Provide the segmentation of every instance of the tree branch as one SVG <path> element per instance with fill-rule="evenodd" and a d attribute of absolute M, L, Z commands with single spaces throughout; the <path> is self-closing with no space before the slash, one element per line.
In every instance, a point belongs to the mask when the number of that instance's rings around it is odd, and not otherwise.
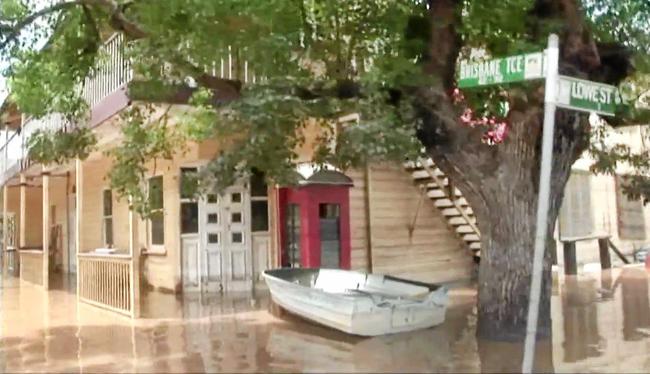
<path fill-rule="evenodd" d="M 0 49 L 4 49 L 11 41 L 13 41 L 19 37 L 22 30 L 31 24 L 39 18 L 55 12 L 76 6 L 83 4 L 86 0 L 73 0 L 73 1 L 58 3 L 49 7 L 45 8 L 33 13 L 21 20 L 11 27 L 3 27 L 4 30 L 11 30 L 9 34 L 4 37 L 0 43 Z"/>
<path fill-rule="evenodd" d="M 148 34 L 140 25 L 127 18 L 122 8 L 116 1 L 110 0 L 81 0 L 86 4 L 99 6 L 107 10 L 111 16 L 110 23 L 113 28 L 118 31 L 124 32 L 125 34 L 133 39 L 140 39 L 146 37 Z"/>

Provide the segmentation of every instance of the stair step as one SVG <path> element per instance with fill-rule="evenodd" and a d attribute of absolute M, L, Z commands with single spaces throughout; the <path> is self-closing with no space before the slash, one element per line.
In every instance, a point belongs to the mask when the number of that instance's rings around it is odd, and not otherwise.
<path fill-rule="evenodd" d="M 466 242 L 480 242 L 480 239 L 478 235 L 474 234 L 466 234 L 462 236 L 462 239 Z"/>
<path fill-rule="evenodd" d="M 447 187 L 443 189 L 435 185 L 431 186 L 427 183 L 427 190 L 430 194 L 429 193 L 429 197 L 433 198 L 437 198 L 445 196 L 449 196 L 449 191 Z M 463 197 L 462 193 L 460 191 L 456 190 L 454 195 L 458 198 Z"/>
<path fill-rule="evenodd" d="M 479 242 L 473 242 L 469 243 L 469 249 L 473 251 L 479 251 L 481 248 L 481 243 Z"/>
<path fill-rule="evenodd" d="M 456 232 L 460 234 L 468 234 L 473 233 L 475 232 L 473 228 L 470 226 L 466 224 L 459 226 L 456 228 Z"/>
<path fill-rule="evenodd" d="M 402 165 L 408 170 L 418 169 L 422 169 L 422 163 L 419 161 L 407 161 Z M 425 159 L 425 163 L 428 167 L 433 168 L 435 168 L 435 165 L 432 159 L 428 158 L 429 159 Z"/>
<path fill-rule="evenodd" d="M 445 208 L 454 207 L 454 205 L 450 199 L 446 198 L 441 198 L 443 199 L 438 199 L 434 201 L 435 206 L 439 208 Z M 464 198 L 460 198 L 456 200 L 459 205 L 463 207 L 465 207 L 468 205 L 466 200 Z"/>
<path fill-rule="evenodd" d="M 426 186 L 430 189 L 440 188 L 441 186 L 440 186 L 436 183 L 432 182 L 428 182 Z M 448 178 L 444 177 L 445 178 L 440 178 L 441 182 L 442 182 L 442 187 L 445 187 L 449 185 L 449 183 Z"/>
<path fill-rule="evenodd" d="M 463 217 L 459 215 L 457 216 L 455 216 L 448 218 L 448 223 L 453 226 L 456 226 L 467 225 L 467 222 L 464 217 Z M 475 224 L 475 219 L 472 217 L 470 217 L 473 224 L 474 222 Z"/>
<path fill-rule="evenodd" d="M 440 209 L 442 214 L 446 217 L 454 217 L 459 216 L 461 215 L 459 211 L 454 207 L 450 207 L 446 208 L 442 208 Z M 471 208 L 472 207 L 464 207 L 465 211 L 468 216 L 473 217 L 473 212 Z"/>
<path fill-rule="evenodd" d="M 418 180 L 427 179 L 431 178 L 431 177 L 428 171 L 424 169 L 415 169 L 411 174 L 413 179 Z M 433 174 L 439 178 L 443 178 L 446 177 L 444 173 L 442 173 L 439 169 L 435 168 L 437 169 L 433 169 Z"/>
<path fill-rule="evenodd" d="M 446 193 L 442 190 L 439 188 L 435 188 L 437 189 L 431 189 L 427 191 L 427 195 L 428 197 L 433 199 L 442 198 L 446 198 L 448 197 Z"/>

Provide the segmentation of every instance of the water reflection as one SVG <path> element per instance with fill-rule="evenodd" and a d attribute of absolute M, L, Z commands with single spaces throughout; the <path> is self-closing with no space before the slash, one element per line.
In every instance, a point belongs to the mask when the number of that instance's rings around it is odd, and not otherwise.
<path fill-rule="evenodd" d="M 623 339 L 627 341 L 634 341 L 643 339 L 649 337 L 648 332 L 641 330 L 650 328 L 650 301 L 648 295 L 648 276 L 645 269 L 633 268 L 624 268 L 620 276 L 621 282 L 622 296 L 621 301 L 623 312 Z"/>
<path fill-rule="evenodd" d="M 274 308 L 264 292 L 254 298 L 249 295 L 227 297 L 191 295 L 183 298 L 153 293 L 147 295 L 143 310 L 147 318 L 135 322 L 76 302 L 74 295 L 64 290 L 57 290 L 46 293 L 28 286 L 18 287 L 10 282 L 2 288 L 1 307 L 0 371 L 115 372 L 335 372 L 518 372 L 523 349 L 520 344 L 490 342 L 476 339 L 475 291 L 470 288 L 453 290 L 445 324 L 436 328 L 369 339 L 354 337 L 310 323 Z M 559 278 L 553 298 L 553 339 L 538 343 L 535 370 L 545 372 L 601 371 L 606 372 L 648 372 L 650 368 L 650 324 L 647 274 L 641 267 L 612 271 L 611 280 L 594 278 Z"/>
<path fill-rule="evenodd" d="M 602 339 L 599 334 L 598 317 L 598 310 L 596 302 L 598 298 L 597 287 L 596 288 L 597 280 L 592 278 L 580 279 L 572 277 L 565 280 L 566 284 L 565 293 L 561 296 L 564 336 L 563 347 L 565 352 L 564 359 L 565 362 L 576 362 L 591 357 L 596 357 L 600 355 Z"/>

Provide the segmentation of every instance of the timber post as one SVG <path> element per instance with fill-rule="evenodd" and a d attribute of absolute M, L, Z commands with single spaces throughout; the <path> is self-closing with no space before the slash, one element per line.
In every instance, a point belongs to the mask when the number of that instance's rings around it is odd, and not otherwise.
<path fill-rule="evenodd" d="M 80 281 L 81 271 L 79 261 L 79 256 L 82 246 L 82 227 L 81 227 L 83 207 L 83 164 L 80 159 L 76 159 L 75 162 L 75 221 L 75 253 L 77 266 L 76 287 L 77 297 L 79 297 L 80 291 Z"/>
<path fill-rule="evenodd" d="M 49 232 L 50 224 L 49 203 L 50 199 L 49 190 L 50 178 L 49 173 L 44 172 L 42 176 L 42 250 L 42 285 L 45 290 L 49 290 L 49 257 L 50 237 Z"/>
<path fill-rule="evenodd" d="M 564 249 L 564 263 L 565 275 L 577 275 L 576 247 L 576 241 L 568 241 L 563 243 Z"/>
<path fill-rule="evenodd" d="M 2 272 L 6 274 L 8 271 L 8 237 L 9 239 L 8 230 L 9 226 L 8 225 L 8 193 L 9 191 L 7 183 L 3 187 L 3 213 L 2 231 L 3 235 L 2 242 L 3 243 L 2 247 L 1 266 Z"/>
<path fill-rule="evenodd" d="M 137 215 L 133 210 L 129 209 L 129 250 L 131 257 L 131 279 L 132 281 L 130 289 L 131 318 L 136 318 L 140 317 L 140 257 L 138 229 L 138 219 Z"/>
<path fill-rule="evenodd" d="M 598 241 L 600 261 L 602 270 L 610 269 L 612 266 L 611 261 L 611 257 L 609 251 L 609 238 L 599 238 Z"/>

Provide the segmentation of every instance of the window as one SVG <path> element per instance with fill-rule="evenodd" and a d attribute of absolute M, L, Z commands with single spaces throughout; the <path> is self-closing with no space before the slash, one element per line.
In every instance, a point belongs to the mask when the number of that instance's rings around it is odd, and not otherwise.
<path fill-rule="evenodd" d="M 164 245 L 164 210 L 163 187 L 163 176 L 157 176 L 149 179 L 149 186 L 148 195 L 152 213 L 150 217 L 150 235 L 152 245 Z"/>
<path fill-rule="evenodd" d="M 232 232 L 231 235 L 231 242 L 234 244 L 242 244 L 244 241 L 242 232 Z"/>
<path fill-rule="evenodd" d="M 251 192 L 251 228 L 252 232 L 269 231 L 268 203 L 268 198 L 267 185 L 265 179 L 264 174 L 258 171 L 254 170 L 250 180 Z"/>
<path fill-rule="evenodd" d="M 340 237 L 340 205 L 336 204 L 320 204 L 319 209 L 320 227 L 321 261 L 320 266 L 326 268 L 340 268 L 340 252 L 341 248 Z"/>
<path fill-rule="evenodd" d="M 102 228 L 103 237 L 103 242 L 106 247 L 110 248 L 114 245 L 113 236 L 112 197 L 112 190 L 103 190 L 103 197 L 102 223 L 103 229 Z"/>
<path fill-rule="evenodd" d="M 286 225 L 286 245 L 285 250 L 286 260 L 285 266 L 294 267 L 300 267 L 300 220 L 300 207 L 296 204 L 289 204 L 287 208 Z"/>
<path fill-rule="evenodd" d="M 269 231 L 268 206 L 268 201 L 264 200 L 251 200 L 251 228 L 253 232 L 262 231 Z"/>
<path fill-rule="evenodd" d="M 646 235 L 645 220 L 643 204 L 641 199 L 630 199 L 625 195 L 623 187 L 625 183 L 625 176 L 616 176 L 615 178 L 616 184 L 618 228 L 619 238 L 627 240 L 646 240 Z"/>
<path fill-rule="evenodd" d="M 591 177 L 588 172 L 573 172 L 565 188 L 565 194 L 560 213 L 560 239 L 587 236 L 593 234 L 593 217 L 591 205 Z"/>
<path fill-rule="evenodd" d="M 251 196 L 256 197 L 267 197 L 267 186 L 264 174 L 256 170 L 254 170 L 252 174 L 250 179 L 251 191 Z"/>
<path fill-rule="evenodd" d="M 195 168 L 181 168 L 180 179 L 181 213 L 181 234 L 194 234 L 198 233 L 199 226 L 198 219 L 198 203 L 194 198 L 194 193 L 197 181 L 196 177 L 197 169 Z"/>
<path fill-rule="evenodd" d="M 218 244 L 219 242 L 219 234 L 217 233 L 209 233 L 208 236 L 208 243 L 211 244 Z"/>

